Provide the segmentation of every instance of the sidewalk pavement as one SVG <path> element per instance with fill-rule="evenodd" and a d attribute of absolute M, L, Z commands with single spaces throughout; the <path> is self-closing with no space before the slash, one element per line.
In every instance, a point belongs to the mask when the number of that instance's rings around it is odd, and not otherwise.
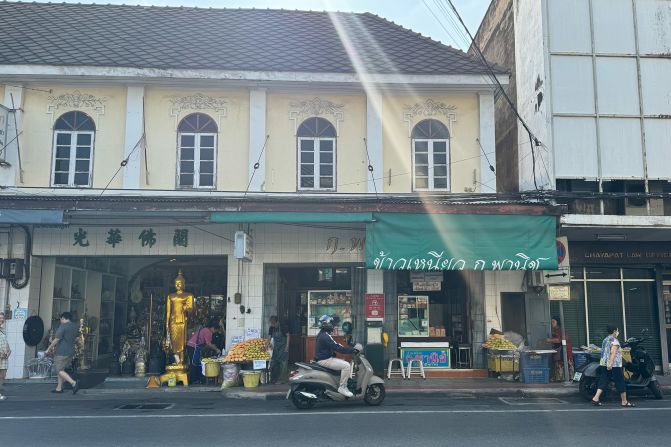
<path fill-rule="evenodd" d="M 577 383 L 553 383 L 541 385 L 533 385 L 491 378 L 449 378 L 411 379 L 407 380 L 394 378 L 385 381 L 387 393 L 420 396 L 435 395 L 448 396 L 479 395 L 507 395 L 516 394 L 524 396 L 567 396 L 579 394 Z M 126 396 L 141 397 L 161 396 L 165 393 L 220 393 L 222 397 L 234 399 L 250 399 L 269 400 L 284 399 L 288 390 L 288 385 L 264 385 L 251 389 L 239 387 L 222 389 L 218 386 L 197 385 L 184 388 L 180 386 L 172 388 L 145 389 L 147 379 L 115 377 L 109 377 L 103 383 L 93 388 L 80 390 L 78 394 L 88 398 L 110 398 Z M 55 380 L 18 379 L 5 381 L 5 393 L 11 398 L 15 397 L 24 400 L 49 400 L 62 397 L 49 392 L 54 386 Z M 657 376 L 666 395 L 671 395 L 671 376 Z"/>

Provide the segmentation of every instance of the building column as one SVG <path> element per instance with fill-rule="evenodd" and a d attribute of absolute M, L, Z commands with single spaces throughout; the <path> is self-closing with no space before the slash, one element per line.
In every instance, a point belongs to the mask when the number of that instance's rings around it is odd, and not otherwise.
<path fill-rule="evenodd" d="M 0 166 L 0 185 L 13 187 L 17 185 L 17 174 L 20 179 L 19 152 L 20 147 L 19 140 L 22 137 L 16 135 L 21 132 L 22 113 L 24 98 L 24 91 L 23 86 L 19 85 L 14 86 L 6 85 L 3 105 L 12 111 L 7 115 L 6 134 L 4 139 L 7 145 L 4 151 L 0 156 L 7 164 Z M 3 124 L 2 129 L 6 128 Z"/>
<path fill-rule="evenodd" d="M 142 151 L 141 142 L 144 130 L 144 86 L 127 86 L 127 93 L 125 130 L 124 153 L 124 159 L 127 159 L 127 163 L 123 170 L 123 189 L 140 189 Z"/>
<path fill-rule="evenodd" d="M 250 97 L 249 141 L 249 150 L 248 173 L 249 191 L 261 192 L 265 190 L 265 181 L 266 177 L 265 162 L 265 156 L 262 152 L 266 141 L 266 89 L 252 89 L 249 93 Z M 254 170 L 254 165 L 258 162 L 258 168 Z"/>
<path fill-rule="evenodd" d="M 480 192 L 486 193 L 496 192 L 497 188 L 496 173 L 491 171 L 490 164 L 496 169 L 496 151 L 495 124 L 495 105 L 493 93 L 481 93 L 479 96 L 479 120 L 480 124 L 479 131 L 479 139 L 481 147 L 481 157 Z"/>
<path fill-rule="evenodd" d="M 372 175 L 375 179 L 375 185 L 371 179 L 371 175 L 369 171 L 367 174 L 367 193 L 375 193 L 377 188 L 377 192 L 383 192 L 383 136 L 381 116 L 381 109 L 382 105 L 381 96 L 375 92 L 369 92 L 367 96 L 367 133 L 366 138 L 368 153 L 373 170 Z"/>

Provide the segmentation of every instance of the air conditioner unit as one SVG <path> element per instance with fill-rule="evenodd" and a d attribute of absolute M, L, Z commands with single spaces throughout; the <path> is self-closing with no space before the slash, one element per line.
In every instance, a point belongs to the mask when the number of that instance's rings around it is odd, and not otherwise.
<path fill-rule="evenodd" d="M 527 277 L 527 282 L 530 287 L 545 287 L 544 275 L 544 271 L 529 271 Z"/>

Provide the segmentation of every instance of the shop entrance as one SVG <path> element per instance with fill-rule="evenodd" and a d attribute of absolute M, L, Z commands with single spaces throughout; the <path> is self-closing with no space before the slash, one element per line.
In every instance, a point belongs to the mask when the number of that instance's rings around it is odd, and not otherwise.
<path fill-rule="evenodd" d="M 186 291 L 195 295 L 194 310 L 189 325 L 189 333 L 193 332 L 210 318 L 225 319 L 227 288 L 227 257 L 56 257 L 44 261 L 42 280 L 43 300 L 51 300 L 51 330 L 55 330 L 59 323 L 58 316 L 65 311 L 70 311 L 77 322 L 85 316 L 90 335 L 86 350 L 91 361 L 103 364 L 110 359 L 113 353 L 120 353 L 124 340 L 142 341 L 159 349 L 165 335 L 166 299 L 168 294 L 174 292 L 174 280 L 181 269 L 186 281 Z M 51 298 L 44 294 L 46 290 L 52 291 Z"/>
<path fill-rule="evenodd" d="M 471 341 L 469 290 L 465 278 L 458 272 L 449 271 L 424 273 L 399 271 L 397 275 L 398 313 L 398 346 L 405 364 L 408 357 L 423 355 L 425 367 L 437 369 L 454 367 L 459 346 L 470 347 Z"/>
<path fill-rule="evenodd" d="M 527 334 L 526 317 L 525 302 L 525 293 L 501 293 L 501 309 L 502 331 L 512 331 L 525 337 Z"/>
<path fill-rule="evenodd" d="M 321 265 L 317 266 L 265 266 L 266 287 L 264 295 L 265 309 L 264 333 L 267 334 L 268 318 L 276 314 L 291 336 L 289 359 L 290 363 L 311 360 L 314 355 L 314 338 L 318 332 L 318 318 L 325 314 L 332 316 L 335 321 L 334 339 L 344 343 L 343 323 L 354 323 L 354 311 L 353 274 L 357 269 L 350 265 Z"/>

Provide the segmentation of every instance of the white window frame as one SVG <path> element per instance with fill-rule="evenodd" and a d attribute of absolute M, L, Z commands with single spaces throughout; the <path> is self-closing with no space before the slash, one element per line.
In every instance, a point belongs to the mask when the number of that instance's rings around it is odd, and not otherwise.
<path fill-rule="evenodd" d="M 336 191 L 337 167 L 337 139 L 332 137 L 323 138 L 305 137 L 298 137 L 297 148 L 298 155 L 297 158 L 297 189 L 300 191 Z M 329 188 L 324 188 L 320 187 L 320 176 L 321 178 L 320 167 L 321 163 L 319 162 L 321 151 L 320 143 L 323 141 L 331 141 L 333 145 L 333 157 L 332 164 L 333 168 L 331 176 L 333 183 L 333 187 Z M 313 144 L 313 177 L 314 187 L 301 187 L 301 176 L 302 156 L 301 145 L 302 141 L 311 141 Z M 319 147 L 319 151 L 314 149 Z"/>
<path fill-rule="evenodd" d="M 412 185 L 413 191 L 451 191 L 451 163 L 450 144 L 449 139 L 412 139 Z M 428 143 L 428 166 L 429 188 L 418 188 L 416 185 L 416 150 L 415 152 L 417 142 L 424 142 Z M 446 147 L 446 168 L 447 180 L 445 188 L 435 188 L 434 183 L 434 156 L 433 145 L 437 142 L 445 143 Z"/>
<path fill-rule="evenodd" d="M 218 141 L 216 133 L 186 132 L 178 132 L 178 138 L 177 145 L 178 149 L 177 154 L 177 172 L 176 185 L 178 189 L 216 189 L 217 181 L 217 149 Z M 203 136 L 210 136 L 214 138 L 213 163 L 213 181 L 211 186 L 200 186 L 200 160 L 201 147 L 200 143 Z M 182 157 L 181 159 L 182 147 L 181 143 L 182 136 L 194 136 L 194 172 L 193 170 L 194 181 L 192 185 L 180 185 L 181 171 L 181 167 Z"/>
<path fill-rule="evenodd" d="M 53 136 L 53 143 L 51 175 L 51 183 L 52 187 L 63 188 L 91 188 L 92 182 L 94 159 L 95 135 L 95 131 L 81 131 L 59 130 L 55 130 Z M 77 159 L 76 154 L 78 136 L 86 134 L 91 135 L 91 140 L 89 162 L 88 179 L 86 185 L 74 185 L 76 169 L 76 163 Z M 60 134 L 70 134 L 70 152 L 68 172 L 68 184 L 55 184 L 56 171 L 55 170 L 57 158 L 57 140 Z"/>

